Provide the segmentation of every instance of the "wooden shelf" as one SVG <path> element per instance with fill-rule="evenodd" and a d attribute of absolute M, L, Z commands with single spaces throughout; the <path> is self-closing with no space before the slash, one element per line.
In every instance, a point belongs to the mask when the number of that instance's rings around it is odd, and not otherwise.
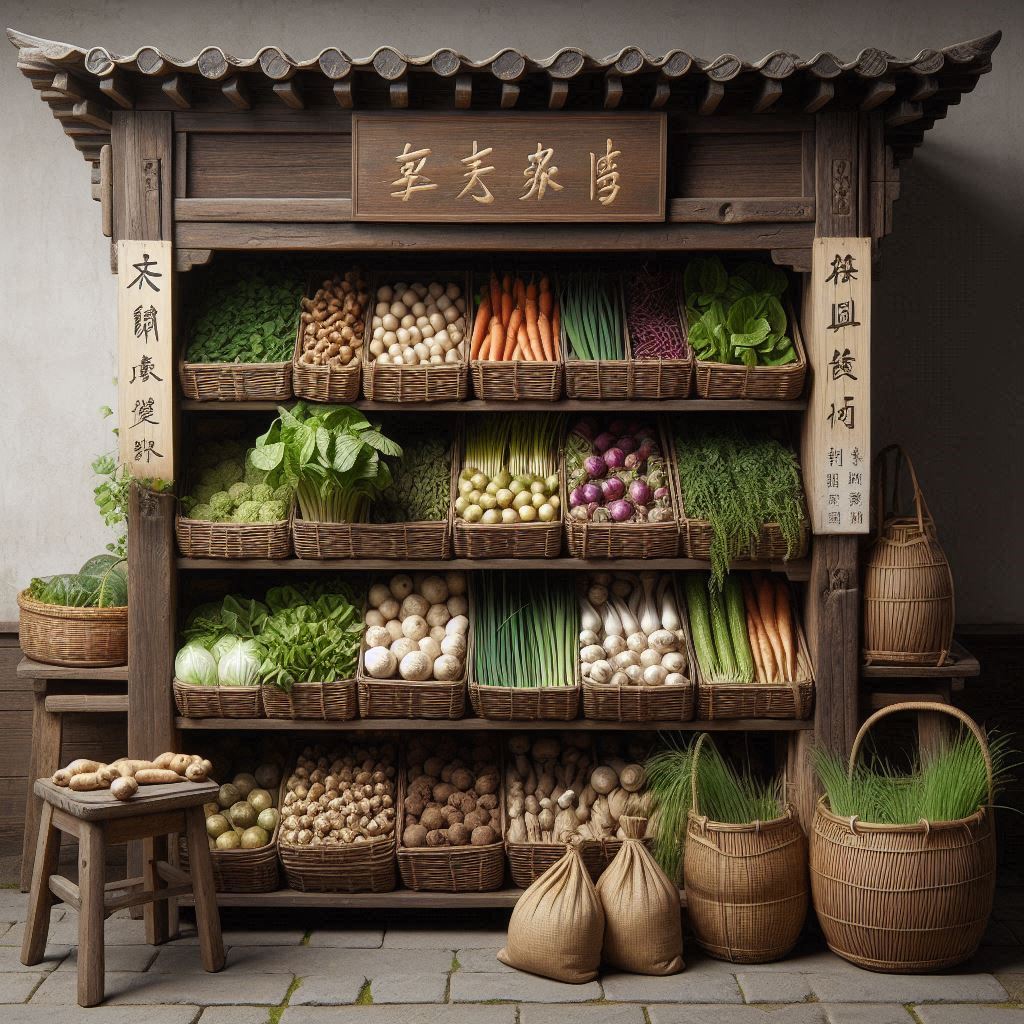
<path fill-rule="evenodd" d="M 24 657 L 17 666 L 17 676 L 24 678 L 91 682 L 98 681 L 126 681 L 128 677 L 128 666 L 103 667 L 99 668 L 55 666 L 43 663 Z"/>
<path fill-rule="evenodd" d="M 938 680 L 961 679 L 978 676 L 980 672 L 980 665 L 976 657 L 954 640 L 947 663 L 941 666 L 903 665 L 862 665 L 861 670 L 862 678 L 894 680 L 905 679 L 931 679 Z"/>
<path fill-rule="evenodd" d="M 408 561 L 383 559 L 205 559 L 180 557 L 176 560 L 178 569 L 196 571 L 277 571 L 300 572 L 345 571 L 426 571 L 430 570 L 581 571 L 617 570 L 622 571 L 710 571 L 710 562 L 688 558 L 588 560 L 572 558 L 538 559 L 464 559 Z M 734 568 L 741 571 L 753 570 L 785 573 L 792 581 L 807 581 L 810 576 L 810 559 L 795 559 L 789 562 L 765 561 L 736 563 Z"/>
<path fill-rule="evenodd" d="M 211 718 L 199 719 L 180 717 L 175 718 L 176 729 L 193 731 L 319 732 L 416 731 L 498 731 L 502 732 L 571 731 L 637 732 L 646 731 L 742 731 L 785 732 L 813 730 L 813 720 L 772 719 L 746 719 L 680 722 L 676 721 L 624 722 L 594 720 L 582 718 L 569 721 L 501 721 L 472 718 L 454 720 L 408 719 L 358 719 L 347 721 Z"/>
<path fill-rule="evenodd" d="M 452 910 L 512 908 L 525 890 L 510 887 L 491 892 L 448 893 L 436 892 L 419 892 L 401 888 L 387 893 L 317 893 L 283 889 L 265 893 L 217 893 L 217 904 L 222 907 L 322 908 L 345 909 L 366 909 L 370 908 L 391 909 L 435 909 Z M 192 905 L 193 901 L 189 895 L 178 900 L 183 905 Z M 685 894 L 681 889 L 679 894 L 681 906 L 686 906 Z"/>
<path fill-rule="evenodd" d="M 521 400 L 504 402 L 475 399 L 432 403 L 403 403 L 381 402 L 359 399 L 348 404 L 365 411 L 382 412 L 462 412 L 471 413 L 540 411 L 569 412 L 597 412 L 634 410 L 648 412 L 801 412 L 807 409 L 807 400 L 788 401 L 774 400 L 711 400 L 696 398 L 633 401 L 619 400 L 595 401 L 564 399 L 554 402 Z M 281 402 L 263 401 L 229 402 L 181 400 L 181 409 L 190 412 L 221 412 L 274 411 L 281 405 L 292 405 L 293 401 Z"/>

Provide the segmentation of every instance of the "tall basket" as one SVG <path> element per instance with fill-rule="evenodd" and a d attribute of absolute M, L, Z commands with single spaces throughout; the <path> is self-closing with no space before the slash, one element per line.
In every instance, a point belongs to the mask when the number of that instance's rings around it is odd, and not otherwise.
<path fill-rule="evenodd" d="M 702 734 L 695 747 L 691 777 L 692 806 L 688 816 L 684 861 L 684 877 L 688 919 L 699 945 L 711 956 L 734 963 L 749 964 L 770 962 L 783 958 L 796 944 L 804 924 L 808 902 L 807 839 L 790 806 L 781 817 L 769 821 L 735 824 L 712 821 L 700 813 L 697 782 L 697 757 L 708 734 Z"/>
<path fill-rule="evenodd" d="M 935 524 L 921 490 L 911 459 L 899 445 L 891 445 L 879 452 L 875 465 L 876 509 L 873 538 L 868 552 L 864 577 L 864 661 L 869 664 L 944 665 L 952 643 L 954 623 L 954 587 L 949 563 L 937 537 Z M 914 515 L 898 514 L 900 470 L 905 461 L 913 487 Z M 892 507 L 887 502 L 886 473 L 889 456 L 894 455 Z"/>
<path fill-rule="evenodd" d="M 991 805 L 993 797 L 992 763 L 985 735 L 971 718 L 955 707 L 931 702 L 908 702 L 881 709 L 866 720 L 855 738 L 847 770 L 852 775 L 864 737 L 875 722 L 896 712 L 929 711 L 951 714 L 970 729 L 983 751 L 988 779 L 988 804 L 961 820 L 894 825 L 860 822 L 856 816 L 841 819 L 826 807 L 824 796 L 819 800 L 814 818 L 810 863 L 813 903 L 829 947 L 840 956 L 861 967 L 885 973 L 927 973 L 952 967 L 971 957 L 979 945 L 991 911 L 995 884 L 996 848 Z"/>

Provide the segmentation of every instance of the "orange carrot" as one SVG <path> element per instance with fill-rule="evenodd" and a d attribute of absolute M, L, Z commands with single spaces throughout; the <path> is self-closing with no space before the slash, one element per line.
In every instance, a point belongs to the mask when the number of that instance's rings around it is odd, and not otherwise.
<path fill-rule="evenodd" d="M 503 294 L 511 294 L 513 279 L 512 274 L 507 273 L 503 276 L 502 283 L 502 290 Z"/>
<path fill-rule="evenodd" d="M 793 634 L 793 624 L 788 587 L 782 580 L 776 580 L 775 610 L 777 626 L 784 655 L 785 681 L 790 682 L 795 681 L 796 671 L 796 647 Z"/>
<path fill-rule="evenodd" d="M 516 305 L 525 306 L 526 298 L 526 287 L 522 279 L 517 277 L 514 284 L 514 292 Z"/>
<path fill-rule="evenodd" d="M 490 328 L 488 343 L 487 354 L 487 360 L 500 360 L 504 349 L 504 330 L 501 323 L 497 317 L 491 317 Z"/>
<path fill-rule="evenodd" d="M 559 305 L 555 303 L 552 316 L 552 328 L 555 356 L 557 359 L 560 354 L 560 310 Z"/>
<path fill-rule="evenodd" d="M 546 359 L 539 331 L 536 303 L 528 300 L 526 314 L 526 322 L 527 336 L 535 359 L 542 362 Z"/>
<path fill-rule="evenodd" d="M 774 672 L 771 649 L 763 630 L 756 602 L 749 584 L 745 579 L 742 583 L 742 590 L 746 612 L 747 628 L 759 684 L 773 682 Z"/>
<path fill-rule="evenodd" d="M 471 344 L 471 359 L 478 359 L 481 345 L 488 333 L 491 315 L 488 296 L 484 296 L 478 308 L 474 326 Z"/>
<path fill-rule="evenodd" d="M 550 362 L 555 360 L 551 321 L 542 309 L 538 316 L 538 329 L 546 360 Z"/>
<path fill-rule="evenodd" d="M 775 593 L 771 581 L 765 577 L 756 584 L 758 609 L 760 613 L 763 626 L 775 658 L 775 662 L 781 675 L 785 672 L 785 662 L 783 648 L 776 621 L 775 602 Z"/>
<path fill-rule="evenodd" d="M 539 307 L 541 312 L 550 319 L 552 317 L 554 304 L 554 296 L 550 289 L 547 275 L 541 279 L 541 283 L 539 299 Z"/>
<path fill-rule="evenodd" d="M 513 358 L 513 354 L 518 340 L 519 327 L 522 322 L 523 316 L 523 311 L 521 307 L 516 306 L 512 313 L 507 327 L 507 331 L 505 340 L 504 351 L 501 357 L 504 360 L 509 360 Z"/>
<path fill-rule="evenodd" d="M 505 290 L 502 294 L 501 317 L 503 326 L 507 328 L 509 324 L 514 306 L 513 297 L 510 290 Z"/>
<path fill-rule="evenodd" d="M 501 309 L 501 286 L 496 274 L 492 273 L 489 286 L 490 292 L 490 302 L 492 315 L 500 315 Z"/>
<path fill-rule="evenodd" d="M 525 317 L 520 325 L 518 332 L 517 343 L 516 349 L 523 360 L 532 361 L 534 357 L 529 341 Z"/>
<path fill-rule="evenodd" d="M 538 284 L 532 279 L 526 288 L 526 296 L 527 300 L 536 300 L 538 297 Z"/>

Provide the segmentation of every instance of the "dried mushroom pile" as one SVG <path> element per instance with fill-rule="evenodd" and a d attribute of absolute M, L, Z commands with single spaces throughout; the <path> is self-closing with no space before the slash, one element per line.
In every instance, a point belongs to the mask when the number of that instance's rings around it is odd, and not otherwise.
<path fill-rule="evenodd" d="M 501 841 L 500 812 L 498 803 L 499 773 L 495 752 L 490 745 L 478 742 L 469 750 L 459 750 L 454 737 L 442 736 L 426 741 L 418 739 L 411 741 L 407 753 L 407 788 L 403 806 L 404 822 L 402 845 L 407 848 L 485 846 Z"/>
<path fill-rule="evenodd" d="M 509 740 L 510 758 L 505 771 L 506 801 L 509 841 L 517 843 L 563 843 L 626 838 L 618 822 L 625 816 L 651 817 L 653 807 L 643 767 L 616 755 L 595 759 L 590 737 L 583 734 L 566 733 L 562 737 L 518 735 Z"/>
<path fill-rule="evenodd" d="M 342 277 L 336 274 L 324 280 L 313 298 L 302 298 L 302 351 L 298 360 L 305 365 L 321 365 L 337 369 L 359 358 L 362 349 L 364 332 L 364 314 L 369 302 L 368 287 L 357 269 L 352 269 Z"/>
<path fill-rule="evenodd" d="M 394 834 L 395 825 L 395 753 L 393 745 L 387 743 L 356 748 L 350 754 L 326 753 L 321 747 L 306 747 L 287 781 L 283 805 L 284 817 L 280 839 L 286 844 L 302 846 L 333 846 L 359 843 Z"/>

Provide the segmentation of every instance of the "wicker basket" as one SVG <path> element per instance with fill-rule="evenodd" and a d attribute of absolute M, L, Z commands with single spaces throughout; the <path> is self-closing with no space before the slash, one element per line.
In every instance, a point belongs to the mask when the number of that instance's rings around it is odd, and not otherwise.
<path fill-rule="evenodd" d="M 564 446 L 561 470 L 561 504 L 568 549 L 572 556 L 584 559 L 634 559 L 673 558 L 678 554 L 680 505 L 676 486 L 671 469 L 672 451 L 669 445 L 669 436 L 664 424 L 658 422 L 658 440 L 665 463 L 673 519 L 667 522 L 653 523 L 606 523 L 580 522 L 570 515 L 568 496 L 568 471 L 565 463 Z"/>
<path fill-rule="evenodd" d="M 396 763 L 395 805 L 396 811 L 396 832 L 388 836 L 374 837 L 363 842 L 344 845 L 299 846 L 287 843 L 279 836 L 278 853 L 288 887 L 299 892 L 376 893 L 390 892 L 397 887 L 396 856 L 396 834 L 401 822 L 400 812 L 403 794 L 400 765 Z M 284 816 L 284 800 L 287 784 L 286 775 L 282 780 L 280 804 Z"/>
<path fill-rule="evenodd" d="M 790 806 L 781 817 L 769 821 L 734 824 L 712 821 L 700 813 L 696 770 L 691 773 L 692 805 L 688 815 L 683 864 L 688 919 L 698 944 L 714 958 L 742 964 L 765 963 L 783 958 L 795 946 L 805 923 L 809 896 L 807 839 Z M 701 746 L 709 737 L 702 734 L 694 751 L 694 762 Z"/>
<path fill-rule="evenodd" d="M 789 719 L 806 720 L 811 716 L 814 704 L 814 690 L 813 673 L 806 639 L 802 626 L 797 624 L 797 681 L 777 684 L 712 682 L 705 681 L 701 667 L 697 661 L 697 720 L 750 719 Z"/>
<path fill-rule="evenodd" d="M 739 399 L 796 401 L 801 398 L 804 390 L 808 363 L 799 322 L 790 299 L 786 297 L 784 302 L 796 357 L 795 361 L 782 366 L 761 366 L 749 367 L 745 365 L 727 364 L 696 359 L 695 364 L 696 391 L 701 398 L 723 400 Z M 685 323 L 686 317 L 684 304 L 683 318 Z"/>
<path fill-rule="evenodd" d="M 300 682 L 293 685 L 290 694 L 277 687 L 264 684 L 260 692 L 265 716 L 270 719 L 344 721 L 355 719 L 358 711 L 356 679 L 325 682 Z"/>
<path fill-rule="evenodd" d="M 300 316 L 296 332 L 296 339 L 292 361 L 293 390 L 296 397 L 322 403 L 352 403 L 360 397 L 360 359 L 354 355 L 349 364 L 337 369 L 322 365 L 311 365 L 301 363 L 303 324 Z M 306 298 L 314 298 L 327 274 L 310 276 L 305 293 Z"/>
<path fill-rule="evenodd" d="M 43 663 L 73 667 L 97 667 L 126 665 L 128 660 L 128 606 L 99 608 L 66 607 L 38 602 L 25 590 L 18 593 L 20 647 L 28 658 Z"/>
<path fill-rule="evenodd" d="M 465 400 L 468 393 L 468 362 L 437 365 L 412 365 L 408 366 L 376 363 L 369 351 L 369 344 L 363 344 L 363 394 L 367 400 L 382 402 L 415 403 L 450 402 Z M 467 327 L 464 343 L 467 354 L 470 342 L 472 321 L 472 300 L 469 277 L 463 270 L 455 272 L 432 268 L 428 270 L 390 271 L 385 275 L 375 275 L 371 281 L 371 303 L 375 306 L 378 289 L 385 284 L 391 284 L 402 278 L 410 281 L 418 279 L 445 280 L 459 284 L 466 299 L 466 318 Z"/>
<path fill-rule="evenodd" d="M 234 402 L 257 401 L 286 401 L 292 397 L 292 361 L 286 362 L 264 363 L 198 363 L 180 362 L 179 367 L 179 376 L 184 397 L 194 401 L 227 401 Z"/>
<path fill-rule="evenodd" d="M 476 715 L 481 718 L 500 721 L 534 721 L 545 720 L 568 721 L 578 718 L 580 699 L 580 686 L 535 687 L 523 688 L 482 684 L 470 680 L 469 691 L 471 705 Z"/>
<path fill-rule="evenodd" d="M 257 849 L 210 850 L 210 857 L 216 891 L 227 893 L 262 893 L 276 891 L 280 886 L 277 840 L 280 827 L 280 818 L 268 844 Z M 184 836 L 179 836 L 178 850 L 180 866 L 185 872 L 189 870 L 188 846 Z"/>
<path fill-rule="evenodd" d="M 404 887 L 416 891 L 449 892 L 486 892 L 500 889 L 504 883 L 505 871 L 505 804 L 500 761 L 496 758 L 499 778 L 498 803 L 500 833 L 498 842 L 482 846 L 419 848 L 405 848 L 399 842 L 397 854 L 399 870 Z"/>
<path fill-rule="evenodd" d="M 954 637 L 954 588 L 949 563 L 937 538 L 935 524 L 919 485 L 912 462 L 901 447 L 891 445 L 877 455 L 875 471 L 876 502 L 875 533 L 868 552 L 864 577 L 864 657 L 867 664 L 944 665 Z M 914 494 L 915 515 L 901 516 L 894 511 L 899 504 L 898 484 L 903 460 L 909 470 Z M 886 459 L 894 454 L 893 509 L 886 502 Z"/>
<path fill-rule="evenodd" d="M 173 681 L 173 690 L 176 707 L 182 717 L 195 719 L 210 718 L 251 719 L 264 717 L 260 686 L 199 686 L 185 683 L 175 677 Z"/>
<path fill-rule="evenodd" d="M 185 558 L 233 559 L 285 559 L 291 552 L 291 523 L 295 511 L 290 511 L 288 519 L 270 523 L 249 523 L 215 522 L 191 519 L 179 510 L 175 517 L 175 533 L 179 549 Z"/>
<path fill-rule="evenodd" d="M 607 281 L 606 286 L 619 308 L 623 326 L 623 355 L 621 359 L 599 360 L 590 360 L 575 358 L 571 355 L 572 347 L 566 331 L 564 318 L 560 323 L 560 347 L 565 368 L 565 385 L 567 398 L 579 400 L 628 400 L 634 397 L 634 382 L 633 365 L 629 352 L 629 336 L 625 325 L 624 304 L 620 279 Z M 559 284 L 559 300 L 562 290 Z"/>
<path fill-rule="evenodd" d="M 821 928 L 832 951 L 860 967 L 887 973 L 923 973 L 948 969 L 970 958 L 979 947 L 991 911 L 995 887 L 996 847 L 992 805 L 992 766 L 985 735 L 971 719 L 954 706 L 925 702 L 908 702 L 881 709 L 864 722 L 854 742 L 848 767 L 852 773 L 866 732 L 881 718 L 899 711 L 934 711 L 954 716 L 969 728 L 982 748 L 988 773 L 988 804 L 962 820 L 884 826 L 836 816 L 819 799 L 814 818 L 810 857 L 812 895 Z"/>

